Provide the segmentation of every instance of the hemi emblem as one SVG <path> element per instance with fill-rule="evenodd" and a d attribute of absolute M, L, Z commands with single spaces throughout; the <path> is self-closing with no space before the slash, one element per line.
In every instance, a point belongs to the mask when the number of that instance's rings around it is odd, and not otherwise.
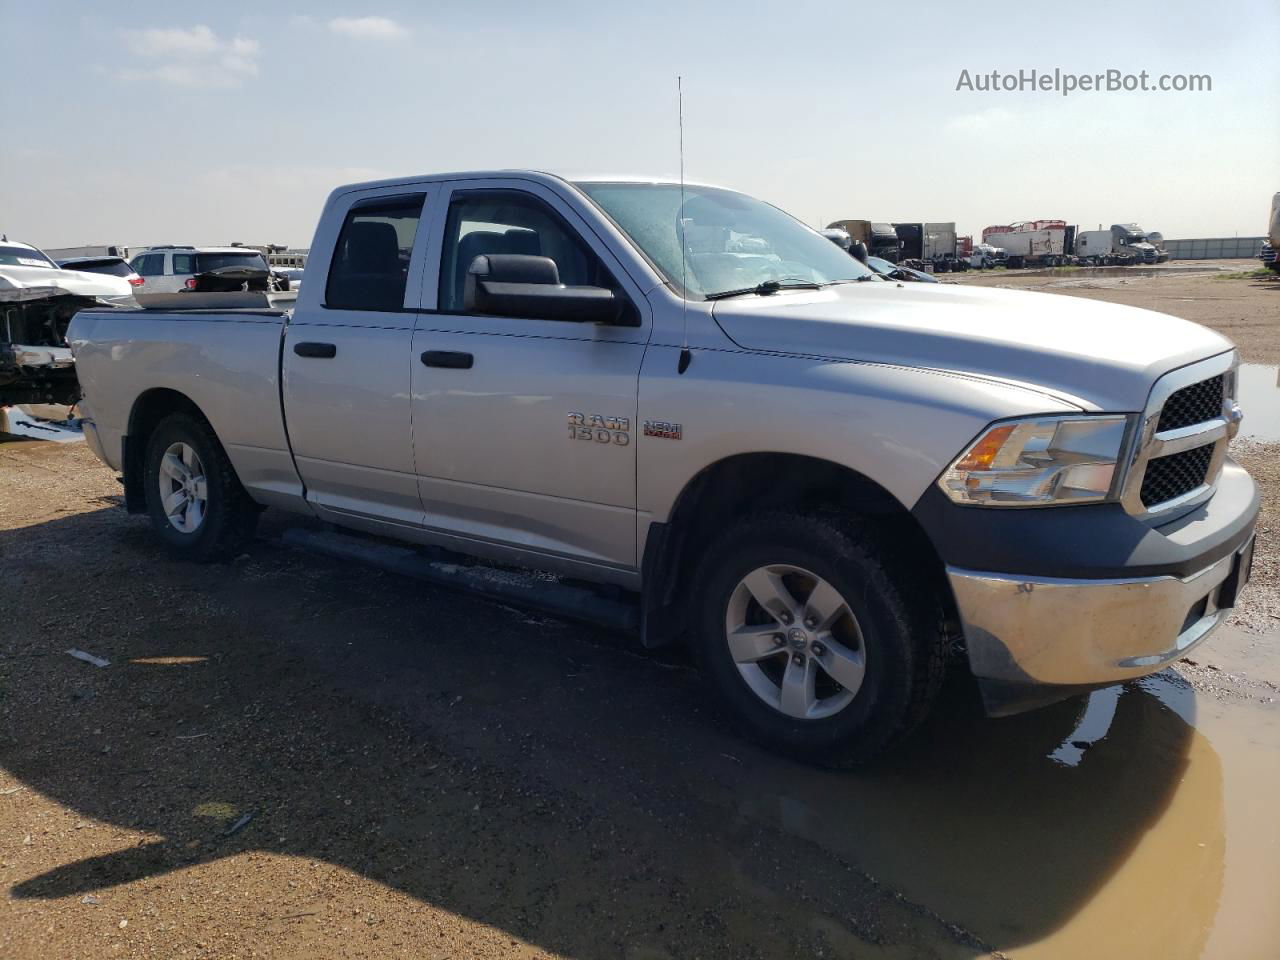
<path fill-rule="evenodd" d="M 645 420 L 643 430 L 644 436 L 649 436 L 668 439 L 678 440 L 682 439 L 682 424 L 663 421 Z"/>

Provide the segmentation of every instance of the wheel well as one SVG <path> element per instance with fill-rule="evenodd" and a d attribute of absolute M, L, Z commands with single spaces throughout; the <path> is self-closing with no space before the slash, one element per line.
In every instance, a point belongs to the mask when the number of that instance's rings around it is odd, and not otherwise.
<path fill-rule="evenodd" d="M 878 539 L 891 549 L 900 564 L 920 575 L 920 585 L 937 596 L 943 621 L 955 621 L 954 601 L 945 576 L 945 568 L 926 534 L 907 508 L 877 482 L 845 466 L 817 458 L 792 454 L 758 453 L 729 457 L 704 469 L 688 483 L 680 495 L 667 523 L 651 525 L 643 560 L 644 645 L 652 647 L 678 641 L 686 632 L 687 586 L 700 555 L 718 532 L 742 517 L 770 509 L 782 508 L 805 513 L 839 513 L 871 520 Z"/>
<path fill-rule="evenodd" d="M 164 418 L 175 412 L 185 412 L 208 422 L 203 413 L 192 400 L 180 392 L 165 388 L 155 388 L 145 392 L 136 399 L 130 414 L 122 455 L 126 508 L 129 513 L 145 513 L 146 505 L 143 478 L 146 450 L 151 434 Z"/>

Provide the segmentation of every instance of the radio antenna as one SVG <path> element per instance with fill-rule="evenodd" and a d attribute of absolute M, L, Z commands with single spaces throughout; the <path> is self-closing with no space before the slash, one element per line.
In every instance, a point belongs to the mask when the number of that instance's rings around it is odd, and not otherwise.
<path fill-rule="evenodd" d="M 683 324 L 682 345 L 678 363 L 678 373 L 683 374 L 689 366 L 691 358 L 688 342 L 688 296 L 687 273 L 687 245 L 685 231 L 685 195 L 683 149 L 683 111 L 682 76 L 677 75 L 678 103 L 679 155 L 680 202 L 678 219 L 681 248 L 682 288 L 682 320 Z"/>

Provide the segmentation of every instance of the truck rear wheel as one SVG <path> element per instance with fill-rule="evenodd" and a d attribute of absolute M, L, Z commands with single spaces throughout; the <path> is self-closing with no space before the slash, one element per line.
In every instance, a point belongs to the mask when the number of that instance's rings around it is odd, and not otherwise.
<path fill-rule="evenodd" d="M 936 615 L 936 599 L 905 596 L 901 584 L 912 581 L 898 575 L 875 541 L 854 518 L 772 513 L 749 518 L 728 529 L 705 553 L 696 582 L 696 652 L 701 669 L 734 721 L 758 742 L 781 752 L 835 768 L 871 760 L 907 734 L 927 713 L 944 676 L 947 642 Z"/>
<path fill-rule="evenodd" d="M 174 413 L 164 419 L 156 427 L 147 444 L 143 479 L 147 506 L 153 529 L 169 549 L 181 558 L 203 563 L 228 558 L 252 535 L 259 509 L 245 492 L 211 427 L 202 419 L 186 413 Z"/>

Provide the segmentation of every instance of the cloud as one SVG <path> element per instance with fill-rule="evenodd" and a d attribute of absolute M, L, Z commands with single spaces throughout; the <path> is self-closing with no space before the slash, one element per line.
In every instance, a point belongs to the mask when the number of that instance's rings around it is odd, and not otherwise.
<path fill-rule="evenodd" d="M 394 39 L 408 35 L 406 28 L 390 18 L 378 16 L 354 17 L 337 17 L 330 20 L 328 26 L 331 32 L 343 35 L 360 38 Z"/>
<path fill-rule="evenodd" d="M 1004 108 L 994 107 L 972 113 L 958 115 L 948 120 L 945 126 L 946 131 L 961 132 L 984 132 L 1008 125 L 1015 117 L 1013 112 Z"/>
<path fill-rule="evenodd" d="M 188 28 L 174 27 L 122 31 L 127 48 L 141 60 L 160 61 L 153 66 L 124 68 L 117 75 L 127 81 L 155 80 L 181 86 L 227 88 L 236 86 L 258 74 L 257 56 L 262 48 L 256 39 L 237 35 L 224 40 L 205 24 Z"/>

